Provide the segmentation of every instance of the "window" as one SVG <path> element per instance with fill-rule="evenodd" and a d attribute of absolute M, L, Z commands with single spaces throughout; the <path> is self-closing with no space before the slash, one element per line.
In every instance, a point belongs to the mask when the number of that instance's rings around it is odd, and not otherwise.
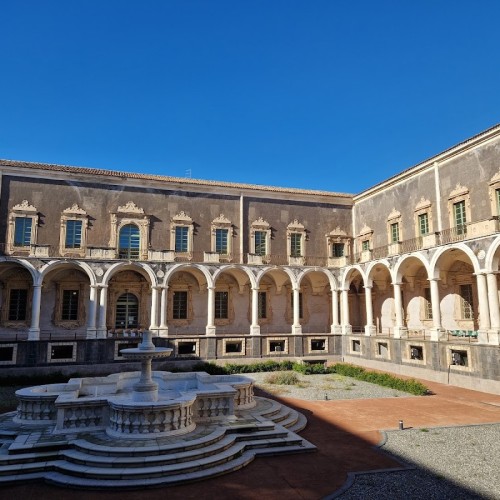
<path fill-rule="evenodd" d="M 345 248 L 345 244 L 343 243 L 334 243 L 332 247 L 332 257 L 337 258 L 343 257 L 344 256 Z"/>
<path fill-rule="evenodd" d="M 65 248 L 80 248 L 82 241 L 82 220 L 66 220 L 66 229 Z"/>
<path fill-rule="evenodd" d="M 303 301 L 302 292 L 299 292 L 299 318 L 302 319 L 303 319 Z M 293 315 L 294 305 L 294 295 L 292 291 L 291 298 L 291 303 L 292 313 Z"/>
<path fill-rule="evenodd" d="M 392 243 L 396 243 L 399 242 L 399 224 L 397 221 L 396 223 L 392 223 L 390 226 L 391 237 L 391 241 Z"/>
<path fill-rule="evenodd" d="M 27 309 L 28 289 L 10 289 L 10 295 L 8 317 L 8 321 L 22 321 L 26 320 L 27 316 Z"/>
<path fill-rule="evenodd" d="M 30 246 L 31 242 L 32 227 L 33 219 L 30 217 L 16 217 L 15 220 L 14 243 L 14 246 L 21 247 L 25 247 Z"/>
<path fill-rule="evenodd" d="M 140 232 L 138 227 L 134 224 L 127 224 L 121 228 L 120 232 L 119 241 L 119 246 L 118 250 L 119 258 L 126 259 L 135 259 L 139 258 L 140 250 Z"/>
<path fill-rule="evenodd" d="M 115 328 L 137 328 L 139 323 L 138 318 L 139 305 L 137 297 L 133 294 L 128 292 L 119 296 L 116 305 Z"/>
<path fill-rule="evenodd" d="M 266 319 L 267 317 L 267 293 L 265 292 L 258 292 L 258 318 L 261 319 Z"/>
<path fill-rule="evenodd" d="M 424 319 L 428 320 L 432 320 L 433 318 L 430 288 L 424 288 Z"/>
<path fill-rule="evenodd" d="M 418 224 L 419 232 L 420 236 L 427 235 L 429 232 L 429 220 L 428 213 L 423 213 L 418 215 Z"/>
<path fill-rule="evenodd" d="M 267 253 L 267 232 L 265 231 L 255 231 L 254 235 L 255 243 L 254 253 L 257 255 L 261 256 L 265 256 Z"/>
<path fill-rule="evenodd" d="M 79 298 L 79 290 L 63 290 L 62 301 L 61 321 L 74 321 L 78 320 Z"/>
<path fill-rule="evenodd" d="M 226 229 L 222 229 L 218 228 L 220 229 L 216 229 L 215 240 L 215 251 L 220 254 L 228 254 L 228 230 Z"/>
<path fill-rule="evenodd" d="M 500 215 L 500 189 L 496 189 L 495 191 L 496 209 L 497 209 L 496 214 L 499 215 Z"/>
<path fill-rule="evenodd" d="M 175 291 L 173 294 L 173 319 L 188 319 L 188 291 Z"/>
<path fill-rule="evenodd" d="M 215 319 L 228 319 L 229 296 L 228 292 L 224 291 L 215 291 Z"/>
<path fill-rule="evenodd" d="M 301 245 L 302 239 L 302 235 L 298 233 L 291 233 L 290 236 L 290 256 L 293 257 L 300 257 L 302 256 Z"/>
<path fill-rule="evenodd" d="M 465 284 L 460 286 L 461 310 L 461 319 L 473 319 L 473 299 L 472 284 Z"/>
<path fill-rule="evenodd" d="M 188 252 L 188 231 L 189 233 L 188 227 L 184 226 L 177 226 L 175 229 L 175 252 Z"/>
<path fill-rule="evenodd" d="M 467 233 L 467 223 L 471 221 L 471 210 L 469 189 L 459 184 L 457 184 L 456 188 L 451 192 L 448 198 L 448 207 L 450 226 L 452 229 L 451 236 L 462 236 L 461 240 Z"/>
<path fill-rule="evenodd" d="M 363 240 L 362 243 L 362 251 L 369 251 L 370 249 L 370 240 Z"/>
<path fill-rule="evenodd" d="M 453 207 L 455 226 L 458 234 L 465 234 L 466 230 L 466 226 L 465 225 L 467 221 L 466 218 L 466 212 L 465 201 L 459 201 L 461 202 L 453 203 Z"/>

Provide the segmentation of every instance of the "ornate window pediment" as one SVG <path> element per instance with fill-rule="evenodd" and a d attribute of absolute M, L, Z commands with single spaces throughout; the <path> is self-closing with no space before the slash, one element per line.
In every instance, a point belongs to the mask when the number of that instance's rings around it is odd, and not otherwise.
<path fill-rule="evenodd" d="M 489 183 L 489 193 L 491 208 L 491 212 L 493 216 L 500 216 L 500 169 L 492 178 Z"/>
<path fill-rule="evenodd" d="M 467 224 L 471 222 L 471 213 L 469 189 L 457 182 L 455 189 L 451 191 L 448 200 L 448 210 L 449 214 L 450 228 L 454 228 L 458 235 L 465 235 L 467 231 Z"/>
<path fill-rule="evenodd" d="M 252 259 L 258 263 L 265 263 L 269 262 L 271 253 L 271 228 L 269 223 L 261 217 L 260 217 L 252 223 L 250 229 L 250 254 Z"/>
<path fill-rule="evenodd" d="M 32 246 L 36 244 L 37 240 L 38 218 L 39 220 L 37 208 L 29 203 L 28 200 L 23 200 L 22 202 L 13 206 L 9 213 L 7 237 L 7 253 L 21 253 L 29 255 L 32 253 Z"/>
<path fill-rule="evenodd" d="M 230 261 L 232 254 L 232 249 L 233 227 L 231 221 L 224 216 L 224 214 L 221 214 L 211 222 L 211 251 L 219 254 L 223 258 Z"/>
<path fill-rule="evenodd" d="M 170 239 L 172 248 L 175 252 L 177 257 L 190 260 L 192 258 L 194 229 L 193 220 L 186 212 L 182 211 L 171 218 L 171 225 L 170 230 L 171 234 Z"/>
<path fill-rule="evenodd" d="M 144 209 L 137 206 L 133 201 L 129 201 L 123 206 L 118 206 L 118 210 L 116 210 L 120 213 L 134 214 L 143 215 L 144 213 Z"/>
<path fill-rule="evenodd" d="M 401 225 L 402 218 L 401 214 L 397 209 L 393 208 L 387 219 L 387 228 L 388 240 L 389 244 L 395 244 L 400 242 L 403 240 L 402 233 L 402 223 Z"/>
<path fill-rule="evenodd" d="M 296 219 L 287 225 L 288 254 L 289 264 L 292 265 L 303 265 L 306 252 L 305 244 L 306 240 L 306 233 L 305 226 Z"/>
<path fill-rule="evenodd" d="M 342 259 L 349 256 L 351 249 L 351 237 L 349 237 L 345 231 L 337 227 L 337 228 L 326 234 L 327 246 L 327 254 L 330 259 Z M 332 266 L 339 263 L 339 261 L 332 260 L 331 264 Z"/>
<path fill-rule="evenodd" d="M 86 211 L 77 204 L 73 204 L 72 206 L 67 208 L 63 211 L 61 216 L 59 252 L 61 256 L 76 256 L 83 257 L 86 253 L 86 249 L 88 222 L 88 215 Z"/>
<path fill-rule="evenodd" d="M 420 200 L 417 204 L 415 208 L 414 214 L 415 234 L 418 236 L 425 236 L 431 233 L 433 225 L 432 222 L 432 204 L 430 200 L 426 199 L 422 196 Z"/>

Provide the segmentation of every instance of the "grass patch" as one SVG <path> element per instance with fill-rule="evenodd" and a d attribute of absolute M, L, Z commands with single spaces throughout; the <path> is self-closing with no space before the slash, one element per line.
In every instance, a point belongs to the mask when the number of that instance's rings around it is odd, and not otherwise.
<path fill-rule="evenodd" d="M 264 380 L 264 383 L 276 385 L 300 385 L 300 380 L 297 374 L 290 371 L 285 372 L 278 372 L 267 375 Z"/>

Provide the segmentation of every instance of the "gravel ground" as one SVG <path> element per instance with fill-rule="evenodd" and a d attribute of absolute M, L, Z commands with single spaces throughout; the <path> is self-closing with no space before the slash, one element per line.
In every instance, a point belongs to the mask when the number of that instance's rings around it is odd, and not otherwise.
<path fill-rule="evenodd" d="M 327 399 L 331 400 L 340 399 L 359 399 L 376 398 L 399 397 L 408 397 L 413 395 L 408 393 L 384 387 L 335 374 L 319 375 L 306 375 L 296 374 L 300 380 L 299 385 L 279 385 L 266 383 L 266 379 L 273 375 L 273 372 L 269 373 L 250 373 L 244 375 L 255 380 L 257 386 L 266 392 L 274 395 L 279 396 L 308 400 L 325 400 L 325 394 Z"/>
<path fill-rule="evenodd" d="M 345 500 L 350 500 L 371 498 L 392 500 L 397 498 L 414 499 L 500 499 L 500 469 L 497 464 L 500 453 L 500 423 L 474 426 L 425 429 L 413 429 L 386 432 L 387 440 L 382 449 L 415 468 L 411 470 L 361 474 L 356 476 L 353 484 L 345 493 L 330 497 Z"/>

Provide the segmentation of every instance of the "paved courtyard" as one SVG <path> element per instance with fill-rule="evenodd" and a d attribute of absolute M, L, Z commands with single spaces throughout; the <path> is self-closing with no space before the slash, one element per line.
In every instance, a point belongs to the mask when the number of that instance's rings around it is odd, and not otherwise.
<path fill-rule="evenodd" d="M 261 499 L 268 498 L 305 499 L 338 498 L 345 499 L 368 498 L 425 498 L 500 498 L 500 479 L 497 465 L 500 428 L 500 396 L 425 382 L 435 395 L 422 397 L 395 397 L 394 390 L 384 397 L 356 399 L 316 400 L 298 399 L 296 392 L 275 394 L 276 398 L 304 413 L 308 419 L 308 427 L 300 434 L 318 447 L 318 452 L 310 454 L 260 458 L 239 471 L 202 482 L 181 486 L 143 491 L 109 492 L 66 490 L 38 483 L 27 484 L 3 488 L 0 492 L 3 498 L 44 499 L 85 499 L 89 498 L 131 500 L 146 498 L 154 500 L 167 497 L 171 499 Z M 400 419 L 404 422 L 405 431 L 398 431 Z M 381 470 L 387 472 L 372 474 L 366 472 Z M 312 390 L 310 386 L 303 389 L 309 394 Z"/>

